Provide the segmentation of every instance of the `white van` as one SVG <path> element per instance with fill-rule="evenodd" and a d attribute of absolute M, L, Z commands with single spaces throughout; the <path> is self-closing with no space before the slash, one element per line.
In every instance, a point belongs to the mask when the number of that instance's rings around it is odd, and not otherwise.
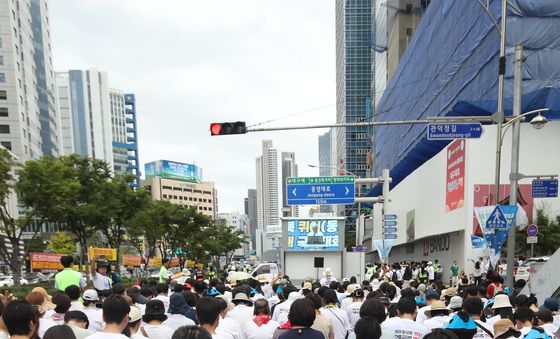
<path fill-rule="evenodd" d="M 280 273 L 279 266 L 275 263 L 261 263 L 251 272 L 251 276 L 255 279 L 262 283 L 269 282 Z"/>

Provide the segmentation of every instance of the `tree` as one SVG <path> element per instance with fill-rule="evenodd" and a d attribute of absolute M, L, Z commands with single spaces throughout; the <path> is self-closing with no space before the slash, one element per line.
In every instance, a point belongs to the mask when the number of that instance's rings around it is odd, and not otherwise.
<path fill-rule="evenodd" d="M 20 244 L 25 226 L 30 224 L 32 219 L 33 214 L 27 211 L 22 218 L 16 217 L 18 215 L 17 206 L 17 197 L 14 190 L 15 184 L 15 169 L 18 165 L 14 161 L 8 150 L 2 148 L 0 151 L 0 232 L 4 233 L 0 240 L 0 255 L 11 269 L 13 275 L 14 285 L 19 286 L 20 282 L 23 261 L 20 254 L 22 249 Z M 6 239 L 12 247 L 8 249 Z M 35 232 L 31 240 L 36 236 Z"/>
<path fill-rule="evenodd" d="M 76 252 L 76 248 L 75 243 L 73 239 L 63 232 L 58 231 L 53 234 L 47 247 L 47 249 L 52 251 L 56 254 L 67 254 L 71 255 Z"/>
<path fill-rule="evenodd" d="M 539 227 L 538 243 L 534 245 L 534 256 L 544 256 L 553 254 L 560 246 L 560 215 L 558 215 L 554 218 L 549 217 L 543 208 L 537 209 L 537 215 L 535 223 Z M 530 249 L 531 245 L 526 243 L 527 235 L 525 230 L 517 232 L 516 243 L 517 254 L 520 254 L 528 256 L 530 255 Z"/>
<path fill-rule="evenodd" d="M 243 231 L 235 229 L 227 225 L 219 223 L 213 223 L 211 228 L 207 229 L 204 233 L 206 233 L 205 240 L 203 240 L 204 246 L 209 255 L 214 256 L 214 262 L 219 262 L 218 257 L 223 255 L 226 259 L 226 265 L 229 263 L 233 256 L 235 250 L 239 249 L 244 243 L 247 243 L 246 236 Z"/>
<path fill-rule="evenodd" d="M 149 201 L 146 207 L 127 222 L 127 232 L 130 242 L 141 256 L 144 264 L 147 264 L 149 259 L 154 256 L 159 243 L 166 233 L 165 227 L 166 225 L 164 218 L 168 210 L 169 202 L 165 201 Z"/>
<path fill-rule="evenodd" d="M 47 221 L 60 223 L 64 229 L 72 234 L 80 245 L 79 251 L 81 264 L 86 264 L 89 240 L 99 225 L 110 222 L 110 217 L 104 207 L 105 197 L 102 189 L 105 183 L 110 180 L 111 174 L 108 164 L 101 160 L 81 157 L 77 154 L 54 159 L 46 157 L 36 161 L 27 162 L 25 174 L 20 176 L 21 188 L 30 192 L 22 197 L 22 202 Z"/>
<path fill-rule="evenodd" d="M 105 198 L 98 202 L 98 208 L 103 211 L 106 218 L 96 225 L 95 229 L 102 233 L 107 240 L 109 247 L 119 249 L 123 243 L 125 238 L 127 224 L 142 210 L 148 206 L 149 200 L 148 194 L 144 189 L 134 190 L 130 187 L 130 183 L 135 179 L 130 175 L 117 175 L 109 181 L 104 182 L 100 188 L 101 195 Z M 117 251 L 117 262 L 120 258 L 120 251 Z"/>

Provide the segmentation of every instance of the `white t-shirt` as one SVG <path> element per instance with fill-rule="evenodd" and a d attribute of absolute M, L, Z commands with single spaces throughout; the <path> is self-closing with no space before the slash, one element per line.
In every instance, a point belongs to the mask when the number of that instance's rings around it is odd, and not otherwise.
<path fill-rule="evenodd" d="M 358 301 L 358 302 L 354 302 L 349 305 L 348 306 L 346 311 L 347 311 L 348 316 L 352 331 L 360 318 L 360 309 L 363 303 L 364 302 Z"/>
<path fill-rule="evenodd" d="M 147 324 L 142 327 L 150 339 L 171 339 L 172 336 L 174 332 L 174 330 L 162 324 L 158 325 L 153 325 Z M 141 329 L 139 333 L 142 333 Z"/>
<path fill-rule="evenodd" d="M 42 338 L 47 330 L 52 327 L 58 325 L 54 321 L 49 318 L 48 318 L 43 317 L 39 319 L 39 326 L 38 335 L 41 339 Z"/>
<path fill-rule="evenodd" d="M 556 333 L 559 329 L 559 327 L 554 325 L 553 323 L 547 323 L 540 326 L 540 327 L 544 329 L 547 334 L 554 338 L 554 337 Z"/>
<path fill-rule="evenodd" d="M 269 339 L 273 337 L 274 331 L 281 325 L 271 319 L 267 324 L 262 324 L 264 325 L 259 326 L 253 321 L 248 322 L 245 326 L 244 334 L 246 339 Z"/>
<path fill-rule="evenodd" d="M 473 338 L 480 339 L 490 339 L 494 337 L 492 336 L 491 336 L 486 332 L 484 330 L 477 326 L 477 332 Z M 474 320 L 475 322 L 476 323 L 481 326 L 490 331 L 490 333 L 493 333 L 493 327 L 488 325 L 488 324 L 479 320 Z"/>
<path fill-rule="evenodd" d="M 431 331 L 425 326 L 414 321 L 409 319 L 405 319 L 397 317 L 393 317 L 386 320 L 382 323 L 382 331 L 384 334 L 386 330 L 390 335 L 397 337 L 401 339 L 417 339 L 422 338 Z"/>
<path fill-rule="evenodd" d="M 423 323 L 423 325 L 430 329 L 430 330 L 438 328 L 442 328 L 446 325 L 448 324 L 451 319 L 451 317 L 447 316 L 438 316 L 427 319 Z"/>
<path fill-rule="evenodd" d="M 244 331 L 244 327 L 247 323 L 253 319 L 253 316 L 254 310 L 252 306 L 247 306 L 242 304 L 238 304 L 240 305 L 235 306 L 232 310 L 227 312 L 226 318 L 230 318 L 236 320 L 240 326 L 242 332 Z"/>
<path fill-rule="evenodd" d="M 349 321 L 347 312 L 337 307 L 323 307 L 320 313 L 330 318 L 331 318 L 331 322 L 333 330 L 334 335 L 334 339 L 345 339 L 347 331 L 351 329 Z"/>
<path fill-rule="evenodd" d="M 98 273 L 97 272 L 94 276 L 92 273 L 91 277 L 93 284 L 93 285 L 95 289 L 103 291 L 104 290 L 111 289 L 111 280 L 106 276 L 104 276 Z"/>
<path fill-rule="evenodd" d="M 431 310 L 431 305 L 428 305 L 423 307 L 418 310 L 416 318 L 416 322 L 422 324 L 426 321 L 428 317 L 425 315 L 425 311 L 430 310 Z"/>
<path fill-rule="evenodd" d="M 82 311 L 83 313 L 84 308 L 83 304 L 78 301 L 72 301 L 70 306 L 69 311 Z"/>
<path fill-rule="evenodd" d="M 131 339 L 126 336 L 127 335 L 121 334 L 111 333 L 97 332 L 87 337 L 86 339 Z"/>
<path fill-rule="evenodd" d="M 86 315 L 88 317 L 89 323 L 90 324 L 89 329 L 94 330 L 92 331 L 100 332 L 103 330 L 103 326 L 102 309 L 92 308 L 85 308 L 83 311 Z"/>
<path fill-rule="evenodd" d="M 349 296 L 349 297 L 344 298 L 340 303 L 340 308 L 345 311 L 347 311 L 347 307 L 352 303 L 353 303 L 353 298 Z"/>
<path fill-rule="evenodd" d="M 213 336 L 212 334 L 212 339 L 233 339 L 233 337 L 229 334 L 222 332 L 218 333 L 216 332 Z"/>
<path fill-rule="evenodd" d="M 426 269 L 426 270 L 428 274 L 428 279 L 430 280 L 434 280 L 435 272 L 434 268 L 432 267 L 434 266 L 428 266 Z"/>
<path fill-rule="evenodd" d="M 224 334 L 230 336 L 235 339 L 243 339 L 243 333 L 239 324 L 235 319 L 229 318 L 221 318 L 220 316 L 219 323 L 219 324 L 215 331 L 220 334 Z"/>
<path fill-rule="evenodd" d="M 169 327 L 174 330 L 176 330 L 180 327 L 185 326 L 190 326 L 195 325 L 194 321 L 181 314 L 168 314 L 168 319 L 161 324 Z"/>
<path fill-rule="evenodd" d="M 333 276 L 327 276 L 329 277 L 324 277 L 320 279 L 320 282 L 321 286 L 325 286 L 329 287 L 331 282 L 336 281 L 338 280 Z"/>
<path fill-rule="evenodd" d="M 133 334 L 132 334 L 130 338 L 133 339 L 150 339 L 146 337 L 142 335 L 142 334 L 139 330 L 137 333 Z"/>

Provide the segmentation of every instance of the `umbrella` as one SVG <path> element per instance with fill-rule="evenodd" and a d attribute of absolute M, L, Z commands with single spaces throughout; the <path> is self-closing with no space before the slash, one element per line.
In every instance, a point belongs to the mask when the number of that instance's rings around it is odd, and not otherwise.
<path fill-rule="evenodd" d="M 243 272 L 231 271 L 228 276 L 227 280 L 230 281 L 234 280 L 236 281 L 245 280 L 251 278 L 251 276 L 249 273 Z"/>

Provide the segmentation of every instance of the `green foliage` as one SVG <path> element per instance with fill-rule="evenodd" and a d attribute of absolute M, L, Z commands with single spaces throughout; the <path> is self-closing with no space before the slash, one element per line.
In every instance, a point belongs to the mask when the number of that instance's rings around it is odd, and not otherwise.
<path fill-rule="evenodd" d="M 553 218 L 550 217 L 546 214 L 544 209 L 537 209 L 537 215 L 535 223 L 539 228 L 538 243 L 534 245 L 534 256 L 545 256 L 553 254 L 560 246 L 560 214 Z M 517 233 L 516 240 L 516 244 L 517 254 L 528 256 L 530 255 L 530 251 L 531 245 L 526 243 L 527 236 L 526 229 Z"/>
<path fill-rule="evenodd" d="M 68 254 L 72 255 L 76 252 L 76 248 L 74 239 L 73 239 L 63 232 L 58 231 L 51 236 L 50 242 L 47 247 L 47 249 L 52 251 L 57 254 Z"/>

